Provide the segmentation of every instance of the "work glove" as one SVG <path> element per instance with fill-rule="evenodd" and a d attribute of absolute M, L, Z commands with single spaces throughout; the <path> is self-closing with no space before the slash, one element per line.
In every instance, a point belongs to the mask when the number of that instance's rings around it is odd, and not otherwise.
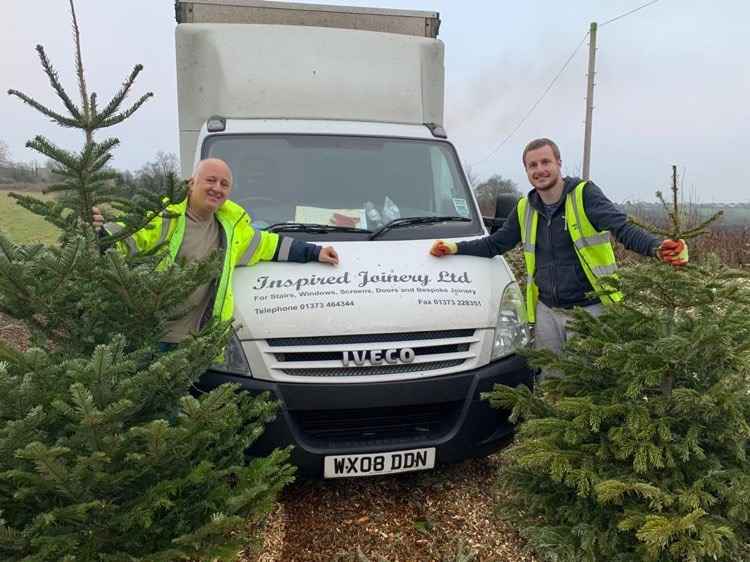
<path fill-rule="evenodd" d="M 458 250 L 456 242 L 446 242 L 442 240 L 436 240 L 433 244 L 430 250 L 430 254 L 437 257 L 442 257 L 446 255 L 456 254 Z"/>
<path fill-rule="evenodd" d="M 683 239 L 677 240 L 666 239 L 662 243 L 657 251 L 657 255 L 660 260 L 673 266 L 682 266 L 687 264 L 689 260 L 688 251 L 688 247 L 686 243 Z"/>

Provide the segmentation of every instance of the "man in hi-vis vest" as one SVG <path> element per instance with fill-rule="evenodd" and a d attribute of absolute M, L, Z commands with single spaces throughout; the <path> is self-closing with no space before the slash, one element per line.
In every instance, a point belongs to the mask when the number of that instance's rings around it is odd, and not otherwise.
<path fill-rule="evenodd" d="M 566 339 L 566 325 L 570 318 L 566 311 L 574 307 L 582 307 L 594 316 L 602 313 L 602 304 L 620 300 L 623 295 L 615 293 L 600 297 L 592 292 L 602 289 L 600 278 L 615 274 L 616 264 L 610 233 L 628 249 L 646 256 L 652 256 L 675 266 L 684 265 L 689 260 L 685 241 L 660 240 L 641 228 L 628 222 L 626 214 L 617 209 L 594 183 L 571 177 L 562 178 L 560 150 L 551 139 L 542 138 L 531 141 L 525 148 L 522 158 L 528 178 L 533 188 L 526 197 L 521 198 L 501 229 L 484 238 L 459 243 L 435 241 L 430 252 L 437 257 L 452 254 L 460 254 L 492 258 L 507 251 L 522 242 L 527 273 L 527 314 L 530 323 L 535 324 L 535 348 L 559 352 Z"/>
<path fill-rule="evenodd" d="M 229 200 L 233 185 L 233 175 L 227 163 L 216 158 L 199 161 L 189 182 L 188 195 L 184 200 L 167 208 L 167 213 L 155 217 L 151 222 L 151 228 L 144 228 L 117 245 L 123 254 L 146 252 L 165 242 L 170 262 L 181 257 L 190 262 L 203 260 L 219 249 L 224 252 L 224 264 L 212 282 L 196 289 L 188 298 L 180 318 L 168 322 L 162 341 L 165 349 L 177 344 L 198 331 L 212 318 L 226 321 L 232 318 L 234 307 L 232 279 L 235 266 L 250 266 L 262 261 L 320 262 L 333 265 L 338 264 L 338 255 L 332 246 L 324 247 L 254 228 L 249 215 L 242 207 Z M 109 233 L 115 233 L 123 227 L 116 223 L 105 223 L 99 208 L 93 208 L 93 225 Z"/>

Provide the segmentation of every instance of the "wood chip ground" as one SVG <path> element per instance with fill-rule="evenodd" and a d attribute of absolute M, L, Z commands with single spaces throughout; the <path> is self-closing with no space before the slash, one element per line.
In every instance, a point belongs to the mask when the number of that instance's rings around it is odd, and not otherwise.
<path fill-rule="evenodd" d="M 453 562 L 460 547 L 475 555 L 472 562 L 533 562 L 538 560 L 524 550 L 524 545 L 517 533 L 495 515 L 496 503 L 494 482 L 500 461 L 498 454 L 484 459 L 476 459 L 426 472 L 362 479 L 326 481 L 299 481 L 287 488 L 267 522 L 264 543 L 259 552 L 244 554 L 241 562 L 357 562 L 357 549 L 373 562 Z"/>

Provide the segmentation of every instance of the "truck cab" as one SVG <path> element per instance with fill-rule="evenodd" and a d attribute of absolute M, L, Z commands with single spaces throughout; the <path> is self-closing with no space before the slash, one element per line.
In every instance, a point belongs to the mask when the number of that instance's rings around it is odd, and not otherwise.
<path fill-rule="evenodd" d="M 232 0 L 220 13 L 221 1 L 178 2 L 177 53 L 181 154 L 185 177 L 198 160 L 215 156 L 228 162 L 235 180 L 231 198 L 250 213 L 254 227 L 336 248 L 341 262 L 335 269 L 321 264 L 263 263 L 235 271 L 235 332 L 224 365 L 216 365 L 200 379 L 206 389 L 230 381 L 253 393 L 268 392 L 280 405 L 279 413 L 249 454 L 263 455 L 278 447 L 293 445 L 292 459 L 304 473 L 328 478 L 364 476 L 424 469 L 492 452 L 509 441 L 513 430 L 505 412 L 494 410 L 479 396 L 497 384 L 531 384 L 533 374 L 519 353 L 530 339 L 521 291 L 502 256 L 490 260 L 463 256 L 438 259 L 428 253 L 434 239 L 467 241 L 487 234 L 458 155 L 443 128 L 443 44 L 436 37 L 440 19 L 433 13 Z"/>

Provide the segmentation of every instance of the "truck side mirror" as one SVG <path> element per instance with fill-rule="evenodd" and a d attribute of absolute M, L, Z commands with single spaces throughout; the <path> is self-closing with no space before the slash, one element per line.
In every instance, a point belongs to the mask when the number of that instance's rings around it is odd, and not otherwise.
<path fill-rule="evenodd" d="M 499 193 L 496 199 L 495 206 L 495 217 L 482 217 L 485 226 L 493 233 L 497 230 L 502 227 L 510 213 L 514 211 L 519 198 L 516 194 L 510 193 Z"/>
<path fill-rule="evenodd" d="M 486 226 L 490 233 L 493 233 L 501 227 L 504 222 L 504 219 L 497 219 L 493 217 L 487 217 L 483 216 L 482 219 L 485 226 Z"/>

